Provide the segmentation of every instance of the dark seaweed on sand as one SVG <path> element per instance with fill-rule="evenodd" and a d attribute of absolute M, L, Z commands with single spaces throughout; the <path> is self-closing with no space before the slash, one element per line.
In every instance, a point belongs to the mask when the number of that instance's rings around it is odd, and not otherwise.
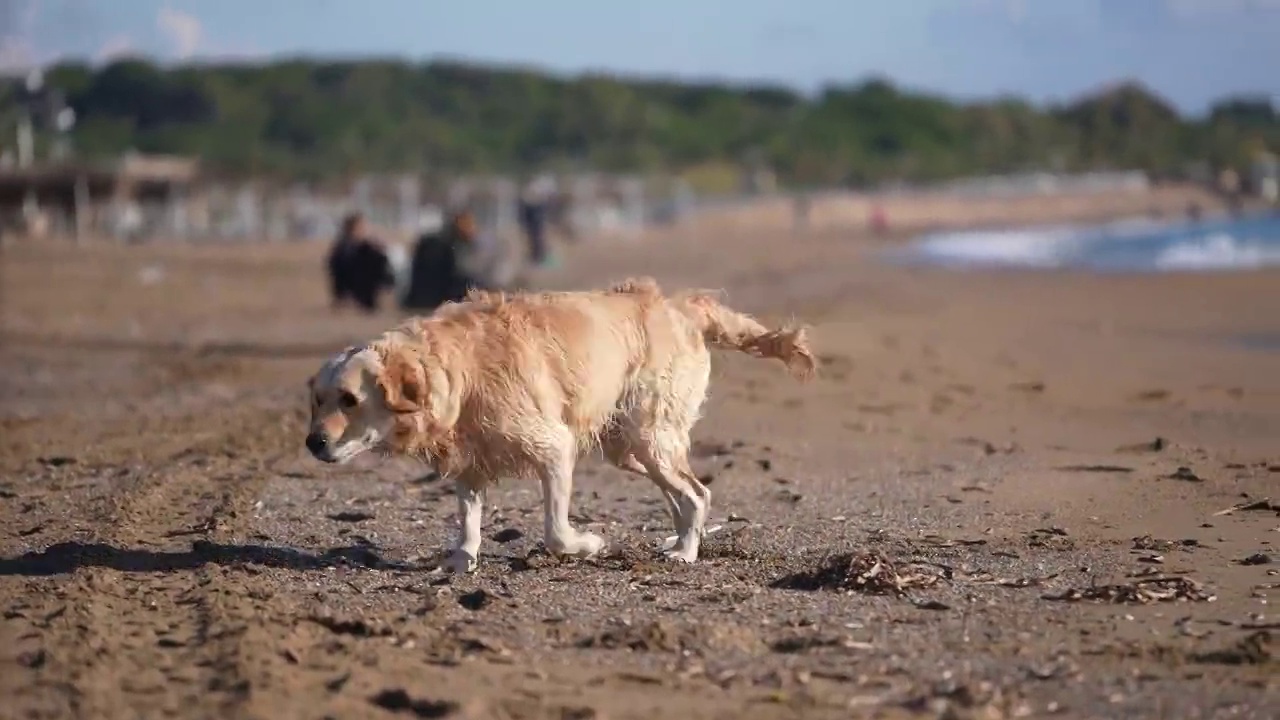
<path fill-rule="evenodd" d="M 876 552 L 838 554 L 827 557 L 813 569 L 803 571 L 781 578 L 772 584 L 773 588 L 809 591 L 823 590 L 878 595 L 904 596 L 912 589 L 930 587 L 942 580 L 941 569 L 914 563 L 899 565 L 889 558 Z"/>

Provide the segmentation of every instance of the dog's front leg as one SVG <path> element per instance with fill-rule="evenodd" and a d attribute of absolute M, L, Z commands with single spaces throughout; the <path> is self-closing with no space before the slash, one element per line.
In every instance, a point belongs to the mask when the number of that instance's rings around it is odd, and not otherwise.
<path fill-rule="evenodd" d="M 478 554 L 482 539 L 481 531 L 485 491 L 483 485 L 472 478 L 464 476 L 455 481 L 455 490 L 458 506 L 458 537 L 456 546 L 444 563 L 444 567 L 451 572 L 461 574 L 474 570 L 478 565 Z"/>
<path fill-rule="evenodd" d="M 576 457 L 576 446 L 571 435 L 565 431 L 565 441 L 552 446 L 551 451 L 544 460 L 540 475 L 544 498 L 544 519 L 545 543 L 547 550 L 553 554 L 586 558 L 596 555 L 605 545 L 604 539 L 594 533 L 578 531 L 569 522 L 569 507 L 572 494 L 574 462 Z"/>

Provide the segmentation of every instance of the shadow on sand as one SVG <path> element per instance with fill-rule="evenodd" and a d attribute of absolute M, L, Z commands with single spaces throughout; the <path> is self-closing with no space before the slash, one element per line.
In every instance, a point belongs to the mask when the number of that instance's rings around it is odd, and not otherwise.
<path fill-rule="evenodd" d="M 189 551 L 161 551 L 116 548 L 106 544 L 69 542 L 59 543 L 41 551 L 34 551 L 10 558 L 0 558 L 0 576 L 45 576 L 71 573 L 84 567 L 103 567 L 125 572 L 160 573 L 195 569 L 207 564 L 228 565 L 246 564 L 297 570 L 310 570 L 334 567 L 349 567 L 375 569 L 420 569 L 416 566 L 385 559 L 374 548 L 364 545 L 336 547 L 317 553 L 289 548 L 258 545 L 228 545 L 196 540 Z"/>
<path fill-rule="evenodd" d="M 350 338 L 328 342 L 306 343 L 266 343 L 226 341 L 211 341 L 191 343 L 115 337 L 62 336 L 8 331 L 0 333 L 0 341 L 36 347 L 48 347 L 89 351 L 131 351 L 186 355 L 201 357 L 224 357 L 258 359 L 308 359 L 327 356 L 359 341 Z"/>

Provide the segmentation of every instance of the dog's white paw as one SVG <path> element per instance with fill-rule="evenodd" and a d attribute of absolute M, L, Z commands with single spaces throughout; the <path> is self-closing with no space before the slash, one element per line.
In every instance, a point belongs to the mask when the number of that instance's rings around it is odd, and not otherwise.
<path fill-rule="evenodd" d="M 690 564 L 695 563 L 697 559 L 697 549 L 671 549 L 663 552 L 663 557 L 672 561 Z"/>
<path fill-rule="evenodd" d="M 549 538 L 547 544 L 549 551 L 557 555 L 586 559 L 593 557 L 603 550 L 606 544 L 605 540 L 600 536 L 587 532 L 580 532 L 569 538 L 557 541 L 553 538 Z"/>
<path fill-rule="evenodd" d="M 601 536 L 587 532 L 582 532 L 573 544 L 573 548 L 567 554 L 580 558 L 590 558 L 595 556 L 605 548 L 606 542 Z"/>
<path fill-rule="evenodd" d="M 673 550 L 679 542 L 679 535 L 671 535 L 666 538 L 659 544 L 659 552 L 665 552 Z M 702 528 L 699 536 L 704 538 L 707 536 L 723 530 L 724 527 L 721 523 Z"/>
<path fill-rule="evenodd" d="M 451 573 L 458 574 L 465 574 L 475 570 L 478 566 L 478 559 L 463 549 L 456 549 L 445 560 L 442 564 L 442 568 Z"/>

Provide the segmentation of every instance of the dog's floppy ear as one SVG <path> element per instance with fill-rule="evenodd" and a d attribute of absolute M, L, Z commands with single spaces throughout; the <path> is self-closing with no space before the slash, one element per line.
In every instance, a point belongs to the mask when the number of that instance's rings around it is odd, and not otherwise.
<path fill-rule="evenodd" d="M 408 413 L 423 410 L 427 390 L 425 373 L 421 364 L 393 349 L 384 356 L 382 371 L 376 382 L 384 394 L 387 407 L 395 413 Z"/>

